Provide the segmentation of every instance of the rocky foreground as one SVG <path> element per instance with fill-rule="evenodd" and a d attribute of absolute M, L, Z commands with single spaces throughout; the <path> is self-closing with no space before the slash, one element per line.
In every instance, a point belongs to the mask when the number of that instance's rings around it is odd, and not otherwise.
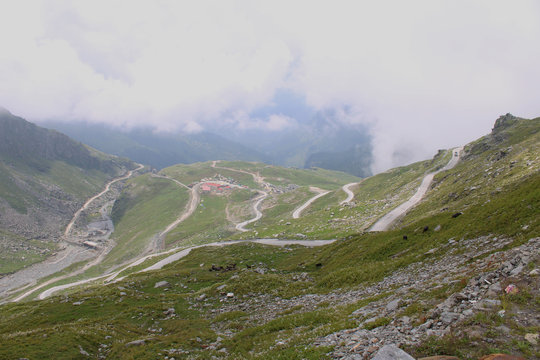
<path fill-rule="evenodd" d="M 509 250 L 503 250 L 512 240 L 498 237 L 481 237 L 473 239 L 457 241 L 451 238 L 445 246 L 447 249 L 435 248 L 425 253 L 426 260 L 403 269 L 375 284 L 346 292 L 337 292 L 323 295 L 311 294 L 289 299 L 260 295 L 228 302 L 214 312 L 223 313 L 240 310 L 253 314 L 249 320 L 258 323 L 265 323 L 287 309 L 301 308 L 306 312 L 328 302 L 333 306 L 356 302 L 361 299 L 386 293 L 390 295 L 357 310 L 350 317 L 359 322 L 358 327 L 337 332 L 316 340 L 315 346 L 334 346 L 331 357 L 337 359 L 388 359 L 396 357 L 381 357 L 389 351 L 388 345 L 409 349 L 420 349 L 429 337 L 441 338 L 447 336 L 467 338 L 472 347 L 481 343 L 494 346 L 511 338 L 525 342 L 538 353 L 538 334 L 523 333 L 523 329 L 539 327 L 540 321 L 537 304 L 527 304 L 512 308 L 507 302 L 506 296 L 521 289 L 523 295 L 532 298 L 540 292 L 539 270 L 535 267 L 540 261 L 540 238 L 533 238 L 523 245 Z M 483 324 L 481 320 L 494 315 L 500 319 L 500 325 Z M 200 298 L 192 306 L 200 308 L 204 307 L 204 299 Z M 449 297 L 439 297 L 449 289 L 454 290 Z M 229 330 L 219 334 L 225 338 L 233 335 Z M 215 348 L 221 348 L 219 342 L 209 346 Z M 510 321 L 517 326 L 509 327 L 505 320 Z M 299 281 L 310 281 L 307 276 Z M 445 253 L 441 258 L 438 253 Z M 376 356 L 383 347 L 383 352 Z"/>

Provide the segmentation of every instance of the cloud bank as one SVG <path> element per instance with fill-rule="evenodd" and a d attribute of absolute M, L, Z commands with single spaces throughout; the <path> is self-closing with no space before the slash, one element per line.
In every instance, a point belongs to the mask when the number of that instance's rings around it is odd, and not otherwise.
<path fill-rule="evenodd" d="M 369 124 L 374 139 L 375 171 L 432 155 L 437 148 L 459 145 L 486 133 L 497 116 L 509 112 L 525 117 L 540 116 L 540 4 L 536 1 L 368 1 L 274 1 L 258 4 L 248 1 L 223 2 L 133 1 L 0 1 L 0 105 L 35 122 L 48 119 L 99 122 L 128 128 L 149 125 L 160 131 L 199 131 L 232 119 L 236 126 L 270 131 L 283 130 L 298 120 L 278 111 L 264 118 L 250 115 L 272 103 L 276 92 L 284 89 L 301 95 L 313 110 L 350 108 L 343 122 Z"/>

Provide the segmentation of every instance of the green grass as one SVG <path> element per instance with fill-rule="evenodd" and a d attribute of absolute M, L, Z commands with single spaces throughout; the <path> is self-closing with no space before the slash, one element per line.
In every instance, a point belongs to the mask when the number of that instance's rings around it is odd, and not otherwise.
<path fill-rule="evenodd" d="M 355 234 L 324 247 L 308 248 L 297 246 L 275 247 L 249 243 L 195 249 L 186 257 L 157 271 L 134 274 L 118 284 L 91 287 L 44 301 L 0 306 L 0 358 L 38 358 L 54 351 L 58 358 L 76 357 L 80 346 L 93 355 L 99 354 L 100 343 L 108 345 L 102 352 L 111 358 L 128 359 L 133 358 L 150 359 L 166 355 L 180 358 L 188 354 L 167 354 L 164 349 L 181 349 L 194 358 L 208 358 L 214 355 L 232 359 L 325 359 L 331 349 L 312 346 L 314 339 L 343 329 L 359 327 L 360 323 L 350 314 L 370 303 L 386 299 L 393 290 L 352 303 L 332 304 L 324 300 L 312 306 L 296 306 L 276 308 L 240 307 L 221 312 L 225 305 L 253 299 L 268 302 L 290 299 L 307 294 L 324 294 L 352 289 L 372 284 L 409 265 L 444 257 L 449 239 L 454 238 L 458 242 L 480 236 L 506 236 L 514 240 L 507 248 L 519 245 L 540 233 L 539 223 L 540 183 L 536 162 L 538 139 L 530 124 L 523 125 L 518 122 L 516 128 L 500 133 L 497 139 L 486 138 L 470 146 L 468 154 L 457 168 L 439 175 L 426 200 L 407 215 L 398 228 L 388 232 Z M 441 153 L 432 161 L 418 163 L 380 175 L 379 182 L 367 179 L 357 188 L 356 208 L 340 207 L 334 203 L 345 195 L 338 191 L 320 199 L 302 218 L 285 225 L 273 224 L 264 217 L 254 229 L 261 232 L 288 227 L 290 232 L 308 228 L 310 234 L 337 234 L 339 230 L 329 225 L 331 219 L 378 214 L 369 200 L 385 199 L 393 204 L 414 191 L 417 179 L 448 161 L 448 153 Z M 233 193 L 228 196 L 203 196 L 204 201 L 193 216 L 171 233 L 167 240 L 169 244 L 188 241 L 207 242 L 232 236 L 225 212 L 228 206 L 245 203 L 247 193 Z M 496 351 L 522 354 L 533 358 L 539 354 L 519 337 L 491 347 L 476 346 L 473 339 L 452 333 L 445 337 L 428 339 L 418 346 L 407 350 L 416 356 L 451 354 L 466 358 Z M 137 205 L 151 203 L 153 212 L 174 193 L 167 180 L 151 180 L 143 178 L 134 179 L 127 191 L 136 199 L 124 198 L 117 207 L 118 228 L 125 221 L 124 232 L 143 226 L 130 218 L 146 221 L 137 215 Z M 400 316 L 416 317 L 414 324 L 420 323 L 427 310 L 464 286 L 466 277 L 449 285 L 435 286 L 419 295 L 417 300 L 401 310 Z M 502 319 L 496 313 L 477 315 L 470 320 L 469 326 L 486 328 L 488 337 L 496 334 L 496 326 L 504 323 L 521 337 L 526 332 L 537 332 L 538 328 L 525 328 L 512 321 L 510 315 Z M 276 209 L 269 208 L 267 214 L 277 219 L 287 213 L 308 194 L 301 191 L 277 199 Z M 538 303 L 538 299 L 523 286 L 521 293 L 501 299 L 509 314 L 520 307 Z M 389 324 L 393 319 L 382 317 L 363 326 L 369 329 Z M 505 158 L 494 161 L 500 147 L 510 145 L 514 148 Z M 225 331 L 229 334 L 214 351 L 207 348 Z M 237 265 L 229 271 L 208 271 L 213 264 L 218 266 Z M 124 344 L 137 339 L 148 339 L 144 345 L 127 348 Z M 200 176 L 209 167 L 209 163 L 195 166 L 194 176 Z M 163 311 L 173 306 L 178 317 L 166 319 Z M 180 171 L 189 172 L 188 167 L 179 166 L 174 176 L 183 182 Z M 153 287 L 161 279 L 169 282 L 167 289 Z M 489 167 L 500 170 L 496 176 L 487 174 Z M 259 164 L 246 164 L 245 169 L 258 169 Z M 260 312 L 268 312 L 268 321 L 261 320 Z M 217 351 L 222 345 L 228 350 L 228 356 Z M 234 292 L 234 298 L 227 300 L 223 293 Z M 469 188 L 476 185 L 484 186 L 477 192 Z M 435 254 L 425 255 L 432 248 L 439 248 Z M 452 214 L 458 210 L 464 213 L 453 219 Z M 268 174 L 278 178 L 281 172 Z M 258 171 L 274 171 L 264 167 Z M 431 229 L 423 233 L 424 225 Z M 432 231 L 439 224 L 440 231 Z M 492 147 L 497 140 L 499 148 Z M 196 300 L 204 294 L 205 300 Z"/>
<path fill-rule="evenodd" d="M 166 240 L 167 248 L 173 245 L 186 244 L 195 244 L 214 241 L 225 238 L 231 235 L 234 231 L 231 224 L 226 220 L 226 208 L 228 201 L 228 196 L 206 195 L 201 195 L 201 202 L 193 214 L 167 235 Z"/>
<path fill-rule="evenodd" d="M 39 173 L 36 177 L 41 180 L 58 185 L 65 191 L 79 199 L 84 200 L 99 192 L 107 181 L 111 178 L 110 176 L 97 170 L 84 170 L 59 161 L 56 161 L 51 164 L 50 170 L 46 173 Z"/>
<path fill-rule="evenodd" d="M 0 334 L 3 344 L 0 355 L 9 358 L 34 355 L 58 347 L 60 356 L 70 357 L 76 344 L 81 344 L 85 350 L 95 354 L 106 335 L 113 336 L 114 341 L 110 342 L 110 356 L 117 358 L 150 358 L 163 349 L 180 347 L 190 351 L 193 356 L 203 358 L 213 352 L 203 352 L 201 345 L 209 344 L 217 337 L 210 324 L 219 324 L 220 328 L 233 329 L 233 336 L 223 341 L 232 358 L 264 358 L 298 354 L 298 358 L 323 358 L 328 349 L 321 350 L 310 345 L 314 338 L 357 325 L 348 315 L 366 303 L 348 304 L 330 307 L 326 303 L 315 309 L 297 308 L 268 322 L 260 323 L 251 321 L 249 311 L 230 313 L 209 317 L 207 312 L 220 307 L 222 297 L 217 287 L 225 283 L 225 292 L 233 292 L 237 298 L 262 294 L 286 298 L 307 294 L 328 292 L 374 282 L 407 265 L 422 260 L 426 251 L 447 241 L 448 235 L 466 231 L 465 217 L 460 217 L 439 232 L 414 233 L 417 224 L 412 224 L 402 230 L 356 236 L 321 248 L 286 247 L 282 248 L 246 243 L 220 248 L 198 248 L 185 258 L 158 271 L 133 275 L 123 282 L 101 288 L 91 288 L 69 296 L 69 301 L 62 303 L 62 297 L 40 302 L 0 306 Z M 455 348 L 467 343 L 464 339 L 450 338 L 425 343 L 417 351 L 429 354 L 436 351 Z M 516 211 L 515 207 L 523 208 L 518 201 L 509 201 L 517 195 L 511 191 L 501 193 L 507 211 Z M 237 269 L 227 272 L 208 272 L 211 264 L 222 266 L 235 263 Z M 177 313 L 182 315 L 175 319 L 165 320 L 161 312 L 171 306 L 175 307 Z M 141 338 L 150 338 L 145 346 L 125 348 L 124 343 Z M 188 306 L 188 302 L 197 303 L 195 298 L 206 293 L 205 306 L 195 308 Z M 154 288 L 154 283 L 165 279 L 172 285 L 166 290 Z M 43 334 L 53 331 L 64 334 L 63 346 L 55 335 L 43 339 Z M 311 281 L 294 281 L 293 276 L 305 272 Z M 266 274 L 259 274 L 248 269 L 257 266 L 267 269 Z M 412 314 L 422 312 L 422 306 L 403 310 Z M 383 318 L 367 327 L 384 325 L 389 320 Z M 481 222 L 486 220 L 481 211 L 475 221 Z M 154 333 L 147 330 L 155 327 L 163 329 L 160 333 Z M 531 188 L 522 190 L 523 184 L 514 190 L 530 192 Z M 403 233 L 412 234 L 407 241 L 402 238 Z M 73 302 L 82 300 L 84 305 L 74 306 Z M 126 297 L 119 296 L 120 290 L 129 293 Z M 284 339 L 284 345 L 275 345 Z"/>
<path fill-rule="evenodd" d="M 301 186 L 315 186 L 330 190 L 332 189 L 336 189 L 347 183 L 361 181 L 358 177 L 345 173 L 317 168 L 309 169 L 286 168 L 274 166 L 269 166 L 261 169 L 260 174 L 264 177 L 267 182 L 277 185 L 294 184 Z"/>
<path fill-rule="evenodd" d="M 152 237 L 157 234 L 176 219 L 184 210 L 189 197 L 187 190 L 169 180 L 160 178 L 154 178 L 149 175 L 143 175 L 130 181 L 120 200 L 115 203 L 112 216 L 115 221 L 115 230 L 112 236 L 117 244 L 104 260 L 101 267 L 111 266 L 140 255 Z"/>

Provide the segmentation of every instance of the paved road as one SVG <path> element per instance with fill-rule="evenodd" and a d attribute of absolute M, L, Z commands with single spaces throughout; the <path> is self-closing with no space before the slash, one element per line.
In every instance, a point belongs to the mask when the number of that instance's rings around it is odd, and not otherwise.
<path fill-rule="evenodd" d="M 244 240 L 221 242 L 216 242 L 202 245 L 194 246 L 180 250 L 177 248 L 161 253 L 150 255 L 131 264 L 114 273 L 100 276 L 89 279 L 82 280 L 71 283 L 53 287 L 39 294 L 38 298 L 42 300 L 59 291 L 94 281 L 100 280 L 106 278 L 105 281 L 111 282 L 112 281 L 116 282 L 124 279 L 124 277 L 116 278 L 121 272 L 128 268 L 138 265 L 148 258 L 158 256 L 176 251 L 179 251 L 158 262 L 137 272 L 138 273 L 161 269 L 166 265 L 176 261 L 188 255 L 193 249 L 210 246 L 214 246 L 221 247 L 244 242 L 250 242 L 275 246 L 300 245 L 310 247 L 327 245 L 332 243 L 337 240 L 289 240 L 267 239 L 255 239 L 253 240 Z"/>
<path fill-rule="evenodd" d="M 347 195 L 347 198 L 339 203 L 339 205 L 342 205 L 349 202 L 354 198 L 354 193 L 349 188 L 353 186 L 359 184 L 359 183 L 355 182 L 357 183 L 350 183 L 343 186 L 342 189 Z"/>
<path fill-rule="evenodd" d="M 317 195 L 313 197 L 308 200 L 301 206 L 294 211 L 292 215 L 293 219 L 298 219 L 303 211 L 316 200 L 321 197 L 329 193 L 330 191 L 325 190 L 315 187 L 310 187 L 310 191 L 318 193 Z"/>
<path fill-rule="evenodd" d="M 451 169 L 457 164 L 460 158 L 463 147 L 452 149 L 452 157 L 446 166 L 439 170 L 428 174 L 424 177 L 420 186 L 415 194 L 408 200 L 379 219 L 368 231 L 384 231 L 388 229 L 394 221 L 403 215 L 419 202 L 420 202 L 428 190 L 435 175 L 443 171 Z"/>

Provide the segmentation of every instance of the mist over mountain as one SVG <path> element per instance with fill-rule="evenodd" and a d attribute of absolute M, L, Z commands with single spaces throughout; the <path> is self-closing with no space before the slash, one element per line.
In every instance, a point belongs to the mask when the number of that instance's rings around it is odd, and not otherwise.
<path fill-rule="evenodd" d="M 107 153 L 127 157 L 140 163 L 147 164 L 159 169 L 179 163 L 192 163 L 218 159 L 225 160 L 263 161 L 267 160 L 264 155 L 250 148 L 210 132 L 188 133 L 162 133 L 156 132 L 149 128 L 141 128 L 124 131 L 120 129 L 102 124 L 95 124 L 80 122 L 46 122 L 47 126 L 61 131 L 78 140 Z"/>
<path fill-rule="evenodd" d="M 233 114 L 220 123 L 225 125 L 218 126 L 222 135 L 252 148 L 266 155 L 273 163 L 284 166 L 305 167 L 315 166 L 333 170 L 340 170 L 359 176 L 366 176 L 371 174 L 370 168 L 372 159 L 371 137 L 363 116 L 350 107 L 329 108 L 321 110 L 317 110 L 307 105 L 304 98 L 289 91 L 282 90 L 277 92 L 271 104 L 256 110 L 248 114 Z M 338 158 L 342 159 L 339 165 L 334 161 Z M 351 162 L 353 158 L 357 160 Z"/>
<path fill-rule="evenodd" d="M 217 120 L 203 124 L 203 130 L 188 132 L 168 131 L 159 131 L 149 126 L 132 128 L 127 130 L 102 124 L 73 121 L 69 122 L 45 122 L 47 126 L 61 131 L 78 140 L 105 152 L 120 156 L 125 156 L 138 162 L 162 168 L 179 163 L 190 163 L 220 159 L 227 160 L 260 161 L 277 165 L 304 168 L 316 167 L 347 172 L 357 176 L 365 177 L 371 175 L 372 155 L 371 137 L 368 128 L 363 122 L 362 115 L 347 107 L 316 110 L 305 103 L 305 99 L 289 91 L 279 91 L 270 105 L 258 108 L 249 113 L 237 113 L 225 114 Z"/>

